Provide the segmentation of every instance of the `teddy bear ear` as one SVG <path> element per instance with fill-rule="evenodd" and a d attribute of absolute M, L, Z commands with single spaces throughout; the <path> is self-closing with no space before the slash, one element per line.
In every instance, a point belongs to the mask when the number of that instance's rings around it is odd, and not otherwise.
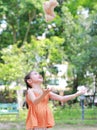
<path fill-rule="evenodd" d="M 50 5 L 54 6 L 54 7 L 58 6 L 58 4 L 57 0 L 49 0 Z"/>

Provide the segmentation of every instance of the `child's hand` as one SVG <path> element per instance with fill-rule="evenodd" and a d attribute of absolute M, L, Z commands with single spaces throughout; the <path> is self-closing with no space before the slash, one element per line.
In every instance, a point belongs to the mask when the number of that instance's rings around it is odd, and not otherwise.
<path fill-rule="evenodd" d="M 79 95 L 77 96 L 85 94 L 87 91 L 87 89 L 85 88 L 82 89 L 77 91 L 77 93 L 75 94 Z"/>
<path fill-rule="evenodd" d="M 48 94 L 51 90 L 52 89 L 46 88 L 48 89 L 43 89 L 43 94 L 44 96 Z"/>

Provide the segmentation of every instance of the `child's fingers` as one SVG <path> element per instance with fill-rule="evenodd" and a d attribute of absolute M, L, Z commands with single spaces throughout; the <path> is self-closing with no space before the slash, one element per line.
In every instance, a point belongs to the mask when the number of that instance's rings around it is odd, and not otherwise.
<path fill-rule="evenodd" d="M 51 90 L 52 89 L 46 88 L 48 89 L 44 89 L 43 92 L 45 95 L 49 93 Z"/>
<path fill-rule="evenodd" d="M 87 91 L 87 89 L 85 88 L 78 91 L 80 94 L 85 94 Z"/>

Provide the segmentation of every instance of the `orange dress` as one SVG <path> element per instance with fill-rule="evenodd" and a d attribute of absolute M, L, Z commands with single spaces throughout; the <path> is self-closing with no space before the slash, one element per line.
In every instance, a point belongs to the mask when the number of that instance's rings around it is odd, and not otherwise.
<path fill-rule="evenodd" d="M 50 110 L 49 106 L 48 108 L 49 95 L 49 94 L 45 96 L 43 100 L 41 100 L 41 102 L 36 105 L 31 102 L 31 99 L 30 101 L 27 94 L 26 99 L 26 100 L 28 104 L 29 109 L 28 107 L 28 113 L 26 121 L 26 129 L 31 129 L 36 127 L 39 128 L 52 128 L 50 127 L 54 126 L 54 119 L 51 111 Z M 40 95 L 36 93 L 35 94 L 36 97 Z"/>

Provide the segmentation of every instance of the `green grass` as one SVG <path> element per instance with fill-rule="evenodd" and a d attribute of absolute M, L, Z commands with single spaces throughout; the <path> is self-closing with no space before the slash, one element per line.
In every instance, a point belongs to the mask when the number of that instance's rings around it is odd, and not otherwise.
<path fill-rule="evenodd" d="M 81 107 L 77 104 L 75 105 L 71 106 L 73 107 L 68 106 L 61 108 L 63 107 L 58 107 L 53 111 L 54 113 L 54 115 L 56 123 L 60 123 L 63 122 L 61 123 L 72 124 L 81 124 L 96 125 L 97 123 L 97 107 L 89 108 L 85 108 L 84 111 L 84 120 L 82 120 L 82 112 Z"/>
<path fill-rule="evenodd" d="M 6 121 L 11 122 L 25 122 L 27 114 L 27 109 L 21 109 L 20 111 L 19 109 L 19 114 L 17 115 L 0 115 L 0 122 L 4 121 L 3 122 L 5 121 L 6 123 Z"/>
<path fill-rule="evenodd" d="M 81 113 L 82 115 L 81 108 L 78 104 L 72 105 L 72 107 L 71 107 L 68 105 L 66 105 L 66 106 L 62 108 L 61 106 L 58 106 L 55 108 L 52 107 L 52 104 L 50 104 L 50 106 L 53 112 L 55 121 L 56 123 L 71 124 L 76 124 L 95 125 L 97 124 L 97 107 L 89 108 L 85 108 L 84 116 L 84 120 L 82 120 Z M 21 122 L 25 123 L 27 115 L 27 110 L 25 109 L 21 109 L 19 113 L 19 115 L 15 116 L 17 115 L 0 115 L 0 122 L 10 122 L 21 123 L 19 122 L 23 123 Z"/>

